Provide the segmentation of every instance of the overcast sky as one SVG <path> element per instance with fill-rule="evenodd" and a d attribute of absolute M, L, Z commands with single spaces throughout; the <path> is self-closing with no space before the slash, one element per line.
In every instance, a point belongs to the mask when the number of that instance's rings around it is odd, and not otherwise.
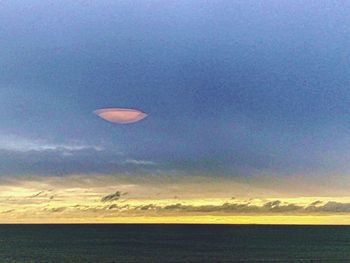
<path fill-rule="evenodd" d="M 244 176 L 266 174 L 279 176 L 308 175 L 324 176 L 349 173 L 350 169 L 350 1 L 177 1 L 98 1 L 2 0 L 0 7 L 0 175 L 44 175 L 136 173 L 169 173 L 186 175 L 225 176 Z M 148 114 L 147 118 L 134 124 L 120 125 L 106 122 L 93 114 L 94 110 L 105 107 L 121 107 L 138 109 Z"/>

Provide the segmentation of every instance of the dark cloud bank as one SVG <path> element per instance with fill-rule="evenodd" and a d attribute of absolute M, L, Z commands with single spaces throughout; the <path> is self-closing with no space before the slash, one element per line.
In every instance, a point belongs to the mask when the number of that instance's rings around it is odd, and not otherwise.
<path fill-rule="evenodd" d="M 189 205 L 181 203 L 177 203 L 166 205 L 160 205 L 152 203 L 136 206 L 125 204 L 121 205 L 116 203 L 98 208 L 84 207 L 83 210 L 94 210 L 95 212 L 104 211 L 113 211 L 123 213 L 138 213 L 136 214 L 144 213 L 167 214 L 175 213 L 178 214 L 218 214 L 292 214 L 339 214 L 337 213 L 345 214 L 350 213 L 350 203 L 344 203 L 333 201 L 316 201 L 304 206 L 299 204 L 292 203 L 288 203 L 278 200 L 274 200 L 263 203 L 261 206 L 257 205 L 253 205 L 248 202 L 244 203 L 224 203 L 220 205 Z M 118 201 L 121 195 L 120 191 L 106 196 L 101 199 L 102 202 L 109 202 Z"/>

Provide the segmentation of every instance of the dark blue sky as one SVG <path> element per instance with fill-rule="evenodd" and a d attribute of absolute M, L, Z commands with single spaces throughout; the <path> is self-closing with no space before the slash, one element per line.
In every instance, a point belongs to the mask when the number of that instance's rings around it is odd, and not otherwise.
<path fill-rule="evenodd" d="M 350 169 L 350 88 L 350 1 L 109 1 L 60 1 L 36 0 L 30 1 L 2 0 L 0 7 L 0 174 L 134 173 L 169 173 L 241 176 L 266 173 L 277 175 L 312 174 L 327 175 L 348 173 Z M 140 109 L 150 115 L 145 120 L 125 126 L 108 123 L 96 117 L 92 112 L 102 107 L 124 107 Z"/>

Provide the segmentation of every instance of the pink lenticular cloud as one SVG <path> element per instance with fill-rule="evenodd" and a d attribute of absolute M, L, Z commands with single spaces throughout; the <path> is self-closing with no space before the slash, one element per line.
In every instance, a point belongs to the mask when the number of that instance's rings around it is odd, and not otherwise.
<path fill-rule="evenodd" d="M 148 116 L 144 113 L 138 110 L 133 109 L 119 108 L 106 108 L 104 109 L 99 109 L 93 112 L 97 115 L 103 119 L 107 121 L 120 124 L 124 124 L 133 123 L 141 120 Z"/>

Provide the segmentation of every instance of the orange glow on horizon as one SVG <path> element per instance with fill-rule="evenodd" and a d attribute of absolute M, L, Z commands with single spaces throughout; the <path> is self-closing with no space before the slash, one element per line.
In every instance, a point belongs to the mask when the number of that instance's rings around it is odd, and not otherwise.
<path fill-rule="evenodd" d="M 0 181 L 0 200 L 2 204 L 0 211 L 0 223 L 119 223 L 202 224 L 309 224 L 318 225 L 322 224 L 349 225 L 350 220 L 350 196 L 297 196 L 291 197 L 285 194 L 274 196 L 264 189 L 265 196 L 256 197 L 261 193 L 259 188 L 254 188 L 250 185 L 249 196 L 239 194 L 246 192 L 246 187 L 236 182 L 231 178 L 209 178 L 194 176 L 190 178 L 179 176 L 175 178 L 164 176 L 155 177 L 114 175 L 110 176 L 102 175 L 94 177 L 83 175 L 61 177 L 57 176 L 44 177 L 34 176 L 11 178 L 2 177 Z M 105 202 L 104 198 L 116 195 Z M 232 192 L 236 193 L 236 197 L 232 198 Z M 201 188 L 197 186 L 201 181 Z"/>

